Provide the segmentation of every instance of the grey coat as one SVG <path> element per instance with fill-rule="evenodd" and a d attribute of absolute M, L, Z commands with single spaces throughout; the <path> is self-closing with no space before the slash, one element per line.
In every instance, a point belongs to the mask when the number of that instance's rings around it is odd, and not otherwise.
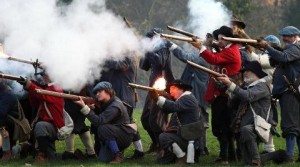
<path fill-rule="evenodd" d="M 267 117 L 267 113 L 271 105 L 271 93 L 267 84 L 260 79 L 247 86 L 245 90 L 237 86 L 234 90 L 233 93 L 238 98 L 241 100 L 240 108 L 242 105 L 251 103 L 252 106 L 256 114 L 260 115 L 261 117 L 265 118 Z M 250 108 L 251 107 L 247 107 L 246 113 L 242 116 L 240 128 L 246 125 L 249 125 L 254 123 L 254 119 L 253 114 Z M 271 122 L 272 117 L 270 112 L 269 122 Z"/>

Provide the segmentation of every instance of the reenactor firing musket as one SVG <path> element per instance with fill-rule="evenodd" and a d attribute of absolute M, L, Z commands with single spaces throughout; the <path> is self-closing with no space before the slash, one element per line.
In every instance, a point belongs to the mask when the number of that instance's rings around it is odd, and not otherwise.
<path fill-rule="evenodd" d="M 81 96 L 70 94 L 57 92 L 51 91 L 40 89 L 35 89 L 35 93 L 45 95 L 51 96 L 58 97 L 71 100 L 76 101 L 80 100 L 80 97 L 85 103 L 90 104 L 94 104 L 95 102 L 93 98 L 91 97 Z"/>
<path fill-rule="evenodd" d="M 136 89 L 144 90 L 149 92 L 154 91 L 158 93 L 159 95 L 164 96 L 170 98 L 170 96 L 166 91 L 157 89 L 152 87 L 146 86 L 141 85 L 132 83 L 128 83 L 129 86 Z"/>

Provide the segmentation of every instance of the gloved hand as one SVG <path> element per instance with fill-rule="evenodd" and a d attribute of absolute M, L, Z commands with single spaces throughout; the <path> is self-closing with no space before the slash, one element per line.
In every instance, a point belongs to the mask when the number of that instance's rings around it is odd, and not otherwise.
<path fill-rule="evenodd" d="M 199 38 L 195 37 L 192 37 L 193 41 L 194 42 L 190 42 L 188 43 L 192 44 L 195 48 L 200 49 L 202 48 L 202 43 Z"/>
<path fill-rule="evenodd" d="M 257 45 L 259 48 L 263 48 L 264 49 L 269 45 L 268 42 L 262 39 L 257 39 Z"/>
<path fill-rule="evenodd" d="M 20 79 L 16 81 L 19 83 L 24 86 L 26 86 L 26 85 L 28 81 L 28 79 L 21 76 L 20 75 Z"/>

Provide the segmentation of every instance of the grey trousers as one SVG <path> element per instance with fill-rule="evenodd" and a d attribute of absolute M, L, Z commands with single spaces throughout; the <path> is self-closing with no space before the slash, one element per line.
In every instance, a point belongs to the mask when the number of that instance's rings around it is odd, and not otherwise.
<path fill-rule="evenodd" d="M 257 137 L 257 136 L 254 130 L 254 125 L 247 125 L 242 127 L 241 126 L 240 141 L 240 146 L 242 157 L 243 160 L 245 164 L 250 165 L 252 164 L 252 160 L 260 160 L 260 155 L 258 150 Z"/>
<path fill-rule="evenodd" d="M 162 148 L 164 149 L 168 149 L 173 143 L 177 143 L 178 145 L 182 150 L 182 151 L 186 152 L 188 144 L 188 141 L 187 141 L 183 139 L 175 133 L 170 133 L 164 132 L 159 135 L 159 142 Z"/>
<path fill-rule="evenodd" d="M 57 133 L 55 128 L 54 128 L 53 124 L 44 121 L 40 121 L 35 125 L 34 132 L 35 137 L 37 140 L 39 146 L 38 146 L 40 150 L 44 150 L 44 152 L 49 160 L 54 160 L 56 156 L 55 155 L 56 150 L 55 147 L 55 141 L 57 137 Z"/>

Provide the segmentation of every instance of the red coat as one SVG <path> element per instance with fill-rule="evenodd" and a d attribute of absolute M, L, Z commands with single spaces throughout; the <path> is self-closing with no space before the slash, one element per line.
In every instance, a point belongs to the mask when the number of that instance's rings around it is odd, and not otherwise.
<path fill-rule="evenodd" d="M 211 65 L 215 65 L 220 69 L 226 68 L 226 74 L 229 76 L 234 75 L 239 73 L 241 66 L 241 57 L 238 45 L 237 44 L 233 44 L 227 48 L 225 48 L 219 52 L 217 53 L 212 53 L 211 51 L 207 50 L 206 50 L 199 54 Z M 205 96 L 205 100 L 209 101 L 209 102 L 213 100 L 215 96 L 224 95 L 225 95 L 225 91 L 221 91 L 214 86 L 213 80 L 211 77 L 210 79 L 207 90 Z"/>
<path fill-rule="evenodd" d="M 52 123 L 56 128 L 60 128 L 64 126 L 63 112 L 64 106 L 64 99 L 46 95 L 38 94 L 33 91 L 36 89 L 43 89 L 32 82 L 31 83 L 28 89 L 30 102 L 33 107 L 33 108 L 37 109 L 41 106 L 39 113 L 39 118 L 40 120 Z M 61 88 L 56 85 L 50 85 L 43 90 L 46 90 L 58 92 L 64 92 Z M 45 101 L 46 103 L 48 108 L 51 113 L 54 120 L 51 119 L 48 114 L 43 104 Z"/>

